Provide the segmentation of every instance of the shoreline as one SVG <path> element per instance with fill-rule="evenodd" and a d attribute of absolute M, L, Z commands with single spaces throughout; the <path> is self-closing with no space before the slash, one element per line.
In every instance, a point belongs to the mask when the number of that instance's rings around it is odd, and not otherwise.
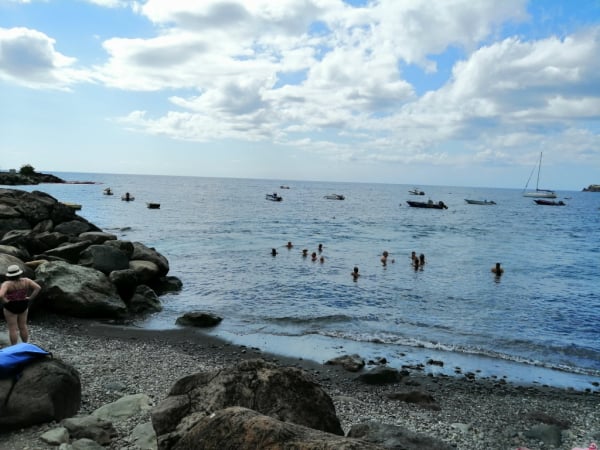
<path fill-rule="evenodd" d="M 254 333 L 241 335 L 221 330 L 218 326 L 209 329 L 191 328 L 186 331 L 235 346 L 260 348 L 262 352 L 292 360 L 297 359 L 310 361 L 323 365 L 327 360 L 346 355 L 357 354 L 366 361 L 385 358 L 390 366 L 400 370 L 407 367 L 413 369 L 418 367 L 424 375 L 445 376 L 460 379 L 467 376 L 492 382 L 502 380 L 508 383 L 525 387 L 534 386 L 543 386 L 580 391 L 600 392 L 600 378 L 588 374 L 548 367 L 541 364 L 498 358 L 483 354 L 455 352 L 450 350 L 373 342 L 360 342 L 314 334 L 298 336 L 289 336 Z M 143 321 L 137 325 L 133 325 L 132 330 L 145 330 L 166 335 L 172 333 L 176 335 L 184 331 L 177 326 L 154 322 Z M 366 370 L 372 367 L 367 365 Z"/>
<path fill-rule="evenodd" d="M 30 319 L 31 342 L 52 352 L 54 356 L 74 366 L 80 374 L 82 386 L 82 403 L 79 414 L 86 414 L 127 394 L 146 393 L 156 405 L 164 398 L 175 381 L 184 376 L 201 371 L 219 369 L 233 365 L 244 359 L 259 358 L 282 365 L 301 368 L 308 372 L 333 399 L 339 419 L 346 433 L 352 425 L 371 420 L 396 425 L 420 434 L 437 438 L 464 450 L 496 448 L 511 449 L 523 446 L 532 450 L 549 448 L 536 437 L 528 437 L 527 433 L 545 419 L 569 425 L 562 432 L 562 445 L 557 448 L 585 447 L 600 436 L 599 394 L 544 386 L 518 386 L 502 380 L 458 378 L 412 371 L 399 382 L 385 385 L 369 385 L 356 380 L 359 373 L 348 372 L 338 366 L 326 365 L 309 360 L 267 353 L 255 348 L 231 344 L 218 338 L 186 328 L 167 332 L 127 327 L 59 316 Z M 0 436 L 0 448 L 21 448 L 52 449 L 39 439 L 40 435 L 58 424 L 44 424 Z M 147 416 L 117 427 L 119 434 L 110 449 L 134 449 L 127 439 L 134 425 L 150 421 Z M 390 393 L 421 391 L 434 400 L 435 406 L 414 404 L 392 399 Z M 0 329 L 0 341 L 6 341 L 6 327 Z"/>

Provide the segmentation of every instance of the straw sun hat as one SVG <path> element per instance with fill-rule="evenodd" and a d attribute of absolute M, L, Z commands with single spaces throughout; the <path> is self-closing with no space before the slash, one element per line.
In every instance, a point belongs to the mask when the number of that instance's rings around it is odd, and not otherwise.
<path fill-rule="evenodd" d="M 16 277 L 22 274 L 23 272 L 18 265 L 9 265 L 6 273 L 6 277 Z"/>

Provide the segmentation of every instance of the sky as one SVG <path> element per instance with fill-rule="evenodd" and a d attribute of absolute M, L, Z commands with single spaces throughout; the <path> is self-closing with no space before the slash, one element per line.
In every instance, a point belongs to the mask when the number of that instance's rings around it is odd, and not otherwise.
<path fill-rule="evenodd" d="M 591 184 L 600 184 L 600 0 L 376 0 L 0 0 L 0 171 L 31 164 L 37 171 L 141 174 L 303 180 L 395 183 L 400 184 L 523 188 L 543 153 L 539 188 L 579 190 Z"/>

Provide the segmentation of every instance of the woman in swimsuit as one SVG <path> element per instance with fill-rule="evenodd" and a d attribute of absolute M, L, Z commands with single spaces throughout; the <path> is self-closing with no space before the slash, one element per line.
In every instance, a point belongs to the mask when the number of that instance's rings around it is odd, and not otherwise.
<path fill-rule="evenodd" d="M 21 277 L 23 271 L 16 265 L 9 265 L 6 275 L 6 280 L 0 286 L 0 300 L 3 305 L 4 315 L 8 326 L 9 338 L 12 346 L 18 342 L 18 335 L 20 335 L 22 342 L 27 342 L 29 337 L 27 325 L 27 321 L 29 301 L 34 299 L 40 293 L 41 287 L 34 281 L 25 277 Z M 33 292 L 28 296 L 30 290 Z"/>

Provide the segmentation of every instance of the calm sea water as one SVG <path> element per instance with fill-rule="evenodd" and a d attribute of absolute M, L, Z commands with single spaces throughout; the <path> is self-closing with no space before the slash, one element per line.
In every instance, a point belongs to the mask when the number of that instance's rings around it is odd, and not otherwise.
<path fill-rule="evenodd" d="M 392 366 L 423 363 L 431 358 L 444 361 L 444 367 L 427 366 L 427 371 L 453 374 L 457 368 L 516 381 L 595 389 L 590 383 L 600 378 L 599 278 L 600 246 L 600 193 L 558 192 L 560 199 L 567 198 L 565 207 L 537 206 L 517 190 L 434 186 L 418 186 L 427 193 L 424 197 L 411 196 L 407 185 L 372 184 L 59 173 L 64 179 L 94 181 L 102 184 L 41 185 L 24 189 L 45 191 L 60 200 L 83 204 L 80 215 L 120 237 L 153 246 L 170 260 L 171 274 L 184 281 L 183 292 L 162 297 L 164 310 L 137 325 L 157 329 L 175 328 L 174 320 L 186 310 L 209 310 L 225 318 L 211 333 L 234 342 L 293 356 L 322 361 L 341 354 L 357 352 L 367 359 L 386 357 Z M 405 200 L 424 200 L 445 201 L 449 210 L 410 209 Z M 425 253 L 428 264 L 418 272 L 410 266 L 410 252 Z M 302 257 L 301 250 L 317 251 L 318 244 L 323 244 L 324 264 Z M 464 198 L 495 200 L 496 206 L 468 205 Z M 497 262 L 501 262 L 506 273 L 497 280 L 489 270 Z M 395 261 L 383 268 L 379 258 L 385 249 Z M 276 191 L 284 197 L 282 202 L 267 201 L 264 194 Z M 334 192 L 346 195 L 345 201 L 325 200 L 323 196 Z M 131 203 L 121 201 L 119 196 L 127 191 L 137 198 Z M 349 272 L 358 265 L 362 276 L 354 282 Z M 160 210 L 146 209 L 146 202 L 161 202 Z M 106 186 L 114 188 L 115 196 L 101 195 Z M 289 240 L 295 246 L 290 250 L 284 246 Z M 278 256 L 271 256 L 271 248 L 277 248 Z"/>

